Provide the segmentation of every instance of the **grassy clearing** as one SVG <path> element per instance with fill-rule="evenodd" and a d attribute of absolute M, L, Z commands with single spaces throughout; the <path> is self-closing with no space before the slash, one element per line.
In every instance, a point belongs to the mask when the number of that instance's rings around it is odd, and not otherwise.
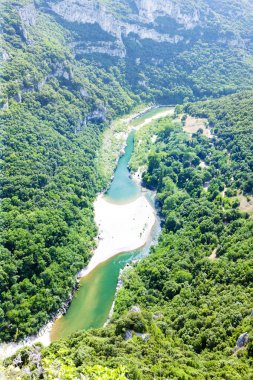
<path fill-rule="evenodd" d="M 178 119 L 176 120 L 182 123 L 184 132 L 185 132 L 191 135 L 195 133 L 200 129 L 204 130 L 203 131 L 203 135 L 209 138 L 212 138 L 213 136 L 211 133 L 210 129 L 208 127 L 208 120 L 204 118 L 198 118 L 187 115 L 187 117 L 185 121 L 183 123 L 182 119 L 183 115 L 179 115 Z"/>
<path fill-rule="evenodd" d="M 237 197 L 240 203 L 240 205 L 239 207 L 242 212 L 246 212 L 252 216 L 253 214 L 253 196 L 245 196 L 242 194 L 238 194 L 238 196 Z"/>

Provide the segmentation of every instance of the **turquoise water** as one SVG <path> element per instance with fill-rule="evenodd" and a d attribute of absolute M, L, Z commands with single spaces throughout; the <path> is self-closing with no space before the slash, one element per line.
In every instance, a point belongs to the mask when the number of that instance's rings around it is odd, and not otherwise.
<path fill-rule="evenodd" d="M 128 137 L 124 155 L 120 157 L 114 176 L 113 181 L 112 181 L 109 189 L 105 195 L 105 198 L 110 201 L 117 202 L 122 202 L 126 203 L 136 198 L 140 195 L 141 190 L 139 186 L 130 178 L 130 172 L 128 168 L 129 162 L 134 149 L 134 132 L 131 132 Z"/>

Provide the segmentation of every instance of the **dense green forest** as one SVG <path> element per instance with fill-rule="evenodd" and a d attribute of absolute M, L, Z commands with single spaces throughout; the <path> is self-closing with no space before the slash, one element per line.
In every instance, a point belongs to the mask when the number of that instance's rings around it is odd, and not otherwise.
<path fill-rule="evenodd" d="M 171 6 L 164 0 L 158 2 L 157 8 L 159 12 L 155 13 L 154 19 L 138 18 L 140 12 L 139 7 L 148 7 L 148 3 L 131 0 L 97 0 L 76 2 L 71 0 L 47 1 L 41 0 L 36 2 L 37 9 L 44 14 L 50 14 L 56 22 L 69 32 L 69 42 L 73 49 L 74 56 L 84 68 L 87 64 L 92 68 L 90 74 L 99 67 L 107 71 L 116 70 L 117 78 L 124 87 L 128 87 L 145 102 L 156 102 L 160 104 L 177 104 L 188 98 L 193 101 L 206 97 L 214 97 L 233 93 L 239 89 L 243 90 L 250 89 L 253 84 L 252 34 L 252 21 L 253 13 L 252 6 L 248 1 L 244 1 L 242 8 L 238 0 L 225 0 L 221 2 L 204 0 L 191 1 L 179 0 L 169 2 L 175 10 L 171 15 L 165 11 Z M 116 31 L 120 25 L 122 30 L 134 27 L 134 31 L 127 34 L 122 33 L 120 40 Z M 137 31 L 142 28 L 148 32 L 146 37 L 141 38 Z M 152 33 L 159 34 L 159 38 L 152 39 Z M 120 94 L 118 101 L 124 101 L 124 94 Z M 84 8 L 89 15 L 85 23 Z M 108 23 L 103 23 L 103 17 L 108 19 Z M 114 43 L 116 47 L 115 51 L 111 48 Z M 102 92 L 104 83 L 100 83 Z M 101 21 L 101 12 L 103 16 Z"/>
<path fill-rule="evenodd" d="M 104 185 L 104 181 L 95 168 L 95 159 L 102 132 L 110 119 L 129 110 L 139 99 L 122 87 L 115 71 L 107 72 L 99 68 L 95 71 L 91 66 L 81 66 L 76 63 L 67 46 L 64 30 L 49 18 L 42 15 L 37 17 L 36 29 L 31 27 L 25 30 L 19 16 L 19 7 L 6 4 L 1 13 L 4 21 L 2 38 L 5 58 L 1 65 L 2 107 L 0 111 L 1 123 L 1 192 L 2 204 L 1 211 L 0 302 L 0 341 L 17 340 L 38 331 L 61 306 L 64 302 L 69 300 L 76 283 L 75 275 L 85 266 L 93 248 L 96 229 L 93 219 L 92 203 L 97 193 Z M 118 99 L 120 93 L 123 99 Z"/>
<path fill-rule="evenodd" d="M 251 379 L 253 375 L 252 368 L 252 306 L 253 302 L 252 281 L 252 267 L 253 223 L 251 214 L 240 211 L 236 195 L 240 186 L 248 197 L 248 166 L 240 164 L 240 158 L 232 153 L 234 146 L 248 157 L 252 156 L 252 144 L 250 139 L 238 139 L 237 134 L 242 124 L 249 133 L 252 122 L 251 101 L 252 91 L 217 100 L 178 107 L 177 111 L 182 117 L 182 111 L 199 116 L 209 117 L 210 126 L 215 135 L 211 138 L 206 137 L 201 129 L 192 136 L 183 131 L 182 125 L 170 119 L 163 119 L 153 124 L 152 133 L 156 132 L 157 138 L 149 155 L 147 170 L 142 177 L 146 186 L 157 191 L 157 197 L 163 222 L 163 230 L 158 246 L 154 248 L 149 256 L 123 273 L 124 286 L 118 293 L 112 322 L 105 328 L 73 334 L 68 340 L 54 343 L 47 349 L 24 349 L 18 356 L 20 368 L 29 366 L 31 373 L 37 374 L 44 369 L 46 378 L 53 378 L 56 368 L 64 379 L 71 379 L 81 373 L 89 373 L 89 368 L 93 368 L 94 378 L 100 378 L 99 371 L 109 378 L 104 367 L 117 369 L 129 379 L 151 379 L 155 377 L 165 379 Z M 31 358 L 35 351 L 40 351 L 40 356 L 31 366 Z M 239 179 L 233 177 L 236 165 L 240 165 Z M 229 139 L 225 140 L 220 134 L 226 132 L 228 127 Z M 237 338 L 242 334 L 246 334 L 240 343 Z M 230 138 L 237 143 L 230 145 Z M 100 365 L 99 369 L 95 369 L 94 365 Z M 12 363 L 13 358 L 5 363 Z"/>
<path fill-rule="evenodd" d="M 177 104 L 175 118 L 160 120 L 136 136 L 142 143 L 131 158 L 132 171 L 144 167 L 143 184 L 157 193 L 157 203 L 163 227 L 159 243 L 144 260 L 125 271 L 123 279 L 124 286 L 117 295 L 113 317 L 108 327 L 74 334 L 67 340 L 54 343 L 45 349 L 39 345 L 24 349 L 4 363 L 7 379 L 80 379 L 82 373 L 88 379 L 240 379 L 250 380 L 253 376 L 253 289 L 253 233 L 252 208 L 248 207 L 253 198 L 253 113 L 252 6 L 249 1 L 227 0 L 170 1 L 176 8 L 175 19 L 167 14 L 148 23 L 138 18 L 137 2 L 133 0 L 121 1 L 99 0 L 96 10 L 106 9 L 116 23 L 123 22 L 122 31 L 137 23 L 137 31 L 116 36 L 102 29 L 97 19 L 88 24 L 69 20 L 56 12 L 54 6 L 63 1 L 6 1 L 0 3 L 1 23 L 0 92 L 1 190 L 0 303 L 0 342 L 17 341 L 36 332 L 70 300 L 76 285 L 76 275 L 87 263 L 95 244 L 96 229 L 93 212 L 93 202 L 97 193 L 109 184 L 97 165 L 104 133 L 114 119 L 131 111 L 134 107 L 149 103 Z M 190 135 L 184 131 L 188 116 L 207 119 L 212 135 L 208 138 L 202 129 Z M 109 53 L 112 43 L 120 43 L 120 55 Z M 155 39 L 137 34 L 142 27 L 148 37 L 151 29 Z M 191 17 L 198 19 L 194 26 L 183 23 Z M 166 31 L 174 42 L 162 40 Z M 91 3 L 83 0 L 74 6 Z"/>
<path fill-rule="evenodd" d="M 248 92 L 222 99 L 219 102 L 215 101 L 209 101 L 192 105 L 186 106 L 185 110 L 193 115 L 200 117 L 207 117 L 210 125 L 214 132 L 216 137 L 216 145 L 221 151 L 225 151 L 227 160 L 227 165 L 224 161 L 224 165 L 217 165 L 224 177 L 224 181 L 227 186 L 231 186 L 236 189 L 240 189 L 249 194 L 253 194 L 253 159 L 252 155 L 253 149 L 253 123 L 252 106 L 253 96 L 252 92 Z"/>

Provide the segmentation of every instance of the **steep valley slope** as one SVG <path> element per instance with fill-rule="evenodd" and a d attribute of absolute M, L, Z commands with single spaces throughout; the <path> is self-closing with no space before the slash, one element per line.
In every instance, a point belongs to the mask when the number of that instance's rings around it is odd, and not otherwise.
<path fill-rule="evenodd" d="M 117 297 L 112 322 L 105 328 L 75 334 L 68 340 L 54 343 L 48 348 L 24 349 L 14 357 L 6 361 L 0 371 L 7 378 L 77 379 L 81 378 L 136 379 L 252 379 L 252 308 L 252 214 L 247 205 L 253 200 L 252 160 L 253 6 L 250 0 L 200 0 L 194 1 L 176 0 L 54 0 L 7 0 L 1 2 L 1 54 L 0 58 L 1 90 L 1 173 L 0 338 L 1 342 L 16 341 L 35 333 L 69 301 L 76 284 L 76 273 L 86 265 L 91 255 L 96 234 L 92 204 L 98 192 L 108 185 L 97 167 L 97 157 L 104 131 L 114 119 L 144 104 L 175 104 L 177 121 L 167 118 L 153 123 L 149 131 L 138 137 L 144 144 L 143 151 L 135 152 L 135 162 L 138 166 L 138 157 L 147 156 L 143 183 L 156 192 L 163 223 L 161 241 L 148 258 L 126 272 L 123 287 Z M 190 136 L 182 130 L 187 117 L 207 119 L 212 132 L 211 140 L 200 130 Z M 243 198 L 246 207 L 242 210 L 240 203 Z"/>

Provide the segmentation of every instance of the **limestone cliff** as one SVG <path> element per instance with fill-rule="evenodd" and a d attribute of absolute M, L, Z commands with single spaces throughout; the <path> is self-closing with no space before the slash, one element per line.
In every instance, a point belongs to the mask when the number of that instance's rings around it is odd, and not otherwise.
<path fill-rule="evenodd" d="M 91 25 L 98 24 L 102 30 L 110 35 L 113 39 L 113 43 L 97 41 L 96 45 L 93 40 L 92 46 L 88 42 L 82 47 L 82 51 L 88 53 L 92 52 L 106 53 L 116 56 L 124 56 L 125 52 L 124 37 L 134 34 L 139 40 L 150 39 L 157 42 L 166 42 L 171 44 L 175 44 L 185 39 L 180 31 L 191 30 L 195 28 L 200 22 L 199 10 L 195 9 L 186 13 L 181 8 L 175 1 L 157 0 L 159 1 L 145 0 L 135 0 L 135 6 L 136 12 L 129 13 L 123 18 L 109 8 L 108 3 L 96 0 L 61 0 L 57 2 L 48 2 L 51 9 L 64 20 L 74 23 Z M 169 17 L 174 20 L 179 27 L 173 31 L 159 30 L 159 18 Z M 80 46 L 76 49 L 80 51 Z"/>
<path fill-rule="evenodd" d="M 46 4 L 54 14 L 64 22 L 77 25 L 95 26 L 99 28 L 96 39 L 89 40 L 89 32 L 86 38 L 81 38 L 73 45 L 77 54 L 85 54 L 100 53 L 123 58 L 127 55 L 125 40 L 131 38 L 138 41 L 151 40 L 157 43 L 177 44 L 181 43 L 188 44 L 197 39 L 202 39 L 207 31 L 209 40 L 211 34 L 223 44 L 238 45 L 242 46 L 244 42 L 238 31 L 233 26 L 233 17 L 244 19 L 253 15 L 253 6 L 248 3 L 248 8 L 244 8 L 244 13 L 240 8 L 231 9 L 229 15 L 221 11 L 218 3 L 205 0 L 198 0 L 194 2 L 181 0 L 121 0 L 117 1 L 107 0 L 51 0 Z M 229 32 L 225 36 L 220 31 L 225 25 Z"/>
<path fill-rule="evenodd" d="M 248 74 L 252 69 L 252 60 L 250 56 L 253 49 L 253 4 L 248 0 L 242 0 L 243 5 L 240 5 L 239 0 L 222 0 L 222 4 L 217 0 L 50 0 L 30 0 L 17 6 L 18 12 L 17 31 L 25 45 L 31 47 L 36 45 L 37 32 L 45 26 L 38 23 L 40 19 L 50 20 L 59 32 L 64 34 L 64 45 L 68 49 L 72 64 L 78 64 L 81 68 L 94 66 L 93 72 L 100 68 L 105 69 L 107 73 L 117 72 L 117 79 L 125 87 L 149 101 L 155 99 L 161 103 L 180 102 L 186 98 L 192 99 L 208 95 L 214 95 L 233 92 L 243 82 L 248 87 Z M 15 93 L 18 101 L 22 101 L 22 94 L 36 90 L 41 91 L 45 84 L 53 78 L 57 78 L 68 86 L 71 86 L 71 74 L 65 64 L 66 59 L 62 58 L 59 62 L 54 62 L 50 67 L 46 65 L 33 79 L 28 72 L 27 79 Z M 3 62 L 11 58 L 7 46 L 1 52 L 0 56 Z M 5 98 L 1 105 L 6 106 Z"/>

